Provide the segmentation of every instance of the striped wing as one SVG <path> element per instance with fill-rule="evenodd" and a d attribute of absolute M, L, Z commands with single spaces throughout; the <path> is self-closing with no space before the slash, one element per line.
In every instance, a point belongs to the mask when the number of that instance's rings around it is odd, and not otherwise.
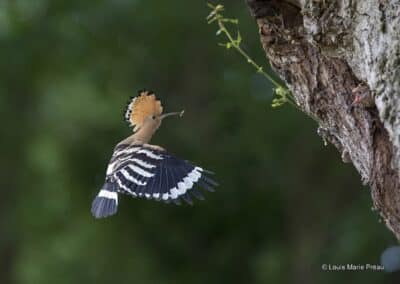
<path fill-rule="evenodd" d="M 209 191 L 214 191 L 213 188 L 218 184 L 211 179 L 206 175 L 211 173 L 186 161 L 175 157 L 160 149 L 142 145 L 119 145 L 115 150 L 107 170 L 107 177 L 106 181 L 116 185 L 116 191 L 138 197 L 143 197 L 149 199 L 161 200 L 167 202 L 173 201 L 179 205 L 181 198 L 192 205 L 191 194 L 199 199 L 203 199 L 201 192 L 196 189 L 196 185 Z"/>

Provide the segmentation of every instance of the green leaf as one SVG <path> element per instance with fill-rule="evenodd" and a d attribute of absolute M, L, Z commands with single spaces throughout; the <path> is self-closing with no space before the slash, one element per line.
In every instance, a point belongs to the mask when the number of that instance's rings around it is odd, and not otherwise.
<path fill-rule="evenodd" d="M 209 2 L 207 2 L 207 6 L 212 9 L 215 9 L 217 7 L 215 6 Z"/>
<path fill-rule="evenodd" d="M 223 11 L 224 10 L 224 6 L 220 4 L 218 4 L 215 8 L 216 11 Z"/>

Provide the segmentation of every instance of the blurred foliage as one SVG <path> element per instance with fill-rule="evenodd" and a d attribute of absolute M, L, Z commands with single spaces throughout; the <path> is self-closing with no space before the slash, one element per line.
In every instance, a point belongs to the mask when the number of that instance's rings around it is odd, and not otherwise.
<path fill-rule="evenodd" d="M 205 283 L 374 283 L 386 281 L 397 284 L 396 275 L 379 272 L 330 273 L 321 271 L 321 264 L 378 263 L 380 254 L 387 246 L 396 244 L 396 240 L 371 210 L 370 189 L 362 187 L 358 175 L 351 165 L 343 164 L 333 146 L 325 147 L 316 133 L 316 125 L 303 114 L 290 107 L 271 109 L 272 86 L 247 65 L 216 45 L 214 28 L 204 22 L 208 11 L 204 1 L 79 0 L 1 0 L 0 5 L 0 107 L 3 123 L 1 179 L 0 283 Z M 103 220 L 94 220 L 90 214 L 90 205 L 104 179 L 105 168 L 115 144 L 131 133 L 122 119 L 123 108 L 128 98 L 143 87 L 155 90 L 168 111 L 186 109 L 184 119 L 171 119 L 160 128 L 153 141 L 179 156 L 193 161 L 216 172 L 220 186 L 216 192 L 194 206 L 177 206 L 123 197 L 117 216 Z M 265 62 L 255 24 L 243 1 L 232 3 L 226 1 L 225 5 L 240 21 L 244 46 L 258 62 Z"/>

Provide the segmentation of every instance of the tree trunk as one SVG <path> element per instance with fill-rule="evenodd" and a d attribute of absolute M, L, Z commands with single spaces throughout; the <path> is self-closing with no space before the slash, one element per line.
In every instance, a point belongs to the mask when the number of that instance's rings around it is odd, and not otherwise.
<path fill-rule="evenodd" d="M 344 162 L 352 162 L 359 173 L 363 182 L 370 185 L 374 207 L 379 211 L 389 229 L 400 239 L 400 73 L 400 0 L 339 0 L 335 1 L 313 0 L 291 0 L 284 1 L 262 0 L 247 0 L 252 15 L 256 18 L 263 48 L 273 68 L 287 84 L 300 108 L 319 123 L 318 133 L 325 140 L 336 146 Z M 359 103 L 353 105 L 354 97 L 365 98 L 365 102 L 370 98 L 370 103 Z"/>

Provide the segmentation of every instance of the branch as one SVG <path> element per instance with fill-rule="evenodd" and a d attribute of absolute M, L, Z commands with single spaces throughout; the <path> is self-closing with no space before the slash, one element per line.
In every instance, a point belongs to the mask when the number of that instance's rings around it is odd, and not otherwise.
<path fill-rule="evenodd" d="M 310 0 L 298 1 L 247 0 L 252 15 L 256 18 L 263 48 L 273 68 L 287 84 L 303 112 L 316 119 L 319 125 L 318 132 L 322 138 L 336 146 L 344 162 L 352 162 L 359 173 L 364 184 L 370 184 L 374 207 L 379 211 L 388 228 L 400 239 L 400 181 L 399 176 L 400 114 L 400 55 L 399 51 L 400 33 L 399 25 L 400 6 L 396 0 L 378 1 L 314 1 Z M 371 98 L 372 104 L 355 104 L 359 98 Z"/>

